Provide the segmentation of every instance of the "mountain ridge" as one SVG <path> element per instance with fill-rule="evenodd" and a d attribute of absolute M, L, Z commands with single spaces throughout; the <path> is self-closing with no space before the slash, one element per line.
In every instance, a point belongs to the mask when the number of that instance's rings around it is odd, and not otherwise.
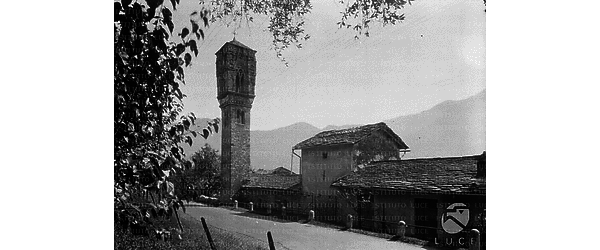
<path fill-rule="evenodd" d="M 399 135 L 412 151 L 406 154 L 404 158 L 440 157 L 451 156 L 472 155 L 479 154 L 485 150 L 486 89 L 479 93 L 465 99 L 444 101 L 427 110 L 412 114 L 398 116 L 394 118 L 383 120 L 395 133 Z M 297 156 L 292 158 L 291 148 L 296 144 L 322 131 L 341 129 L 365 125 L 363 124 L 341 125 L 329 125 L 321 129 L 306 122 L 298 122 L 286 126 L 270 130 L 251 130 L 251 160 L 253 169 L 274 169 L 282 166 L 288 168 L 293 159 L 293 167 L 296 173 L 300 162 Z M 194 138 L 194 144 L 191 148 L 187 144 L 183 147 L 188 157 L 206 143 L 220 151 L 221 147 L 221 133 L 211 135 L 206 141 L 201 137 Z M 209 119 L 203 118 L 196 121 L 197 126 L 202 127 Z"/>

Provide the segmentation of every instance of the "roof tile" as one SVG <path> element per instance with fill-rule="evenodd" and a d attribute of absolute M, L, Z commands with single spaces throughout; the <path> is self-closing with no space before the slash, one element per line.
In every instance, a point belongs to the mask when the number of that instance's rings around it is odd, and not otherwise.
<path fill-rule="evenodd" d="M 485 178 L 476 178 L 477 166 L 478 159 L 483 158 L 480 156 L 465 156 L 461 157 L 431 158 L 414 159 L 394 161 L 382 161 L 372 163 L 366 167 L 343 177 L 334 182 L 331 186 L 343 188 L 363 188 L 367 189 L 376 187 L 384 189 L 404 190 L 408 191 L 415 190 L 424 190 L 425 192 L 440 193 L 445 192 L 469 194 L 485 194 Z"/>

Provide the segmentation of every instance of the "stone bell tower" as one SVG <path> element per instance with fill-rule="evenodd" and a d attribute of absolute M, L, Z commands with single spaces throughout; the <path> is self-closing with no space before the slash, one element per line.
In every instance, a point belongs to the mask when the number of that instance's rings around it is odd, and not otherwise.
<path fill-rule="evenodd" d="M 242 182 L 250 174 L 250 113 L 255 94 L 256 62 L 255 55 L 256 51 L 234 39 L 224 44 L 216 53 L 217 98 L 222 112 L 222 138 L 221 159 L 222 199 L 228 199 L 240 189 Z"/>

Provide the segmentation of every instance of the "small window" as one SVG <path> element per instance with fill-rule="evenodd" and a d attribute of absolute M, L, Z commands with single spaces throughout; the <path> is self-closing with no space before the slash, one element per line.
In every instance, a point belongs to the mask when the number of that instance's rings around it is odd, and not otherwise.
<path fill-rule="evenodd" d="M 328 153 L 327 152 L 323 152 L 322 155 L 323 159 L 327 159 L 328 155 Z"/>
<path fill-rule="evenodd" d="M 239 73 L 235 76 L 235 92 L 238 92 L 239 93 L 241 89 L 241 80 L 243 79 L 240 79 L 241 77 Z"/>
<path fill-rule="evenodd" d="M 240 112 L 241 116 L 241 124 L 245 124 L 245 111 L 242 111 Z"/>
<path fill-rule="evenodd" d="M 322 174 L 322 178 L 324 182 L 326 178 L 325 170 L 323 170 Z"/>

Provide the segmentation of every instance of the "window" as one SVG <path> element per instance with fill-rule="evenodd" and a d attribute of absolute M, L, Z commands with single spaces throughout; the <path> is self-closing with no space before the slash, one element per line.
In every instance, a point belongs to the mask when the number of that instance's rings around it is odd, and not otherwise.
<path fill-rule="evenodd" d="M 328 155 L 328 153 L 327 152 L 323 152 L 322 155 L 323 159 L 327 159 Z"/>
<path fill-rule="evenodd" d="M 245 111 L 239 110 L 237 110 L 236 113 L 236 120 L 239 122 L 237 123 L 245 124 Z"/>
<path fill-rule="evenodd" d="M 245 77 L 243 73 L 242 72 L 238 72 L 237 74 L 236 72 L 234 83 L 235 81 L 235 92 L 242 93 L 242 92 L 246 93 L 247 91 L 247 86 L 245 86 Z"/>
<path fill-rule="evenodd" d="M 236 73 L 238 74 L 235 77 L 235 92 L 240 92 L 241 88 L 241 78 L 240 80 L 241 76 L 240 73 Z"/>
<path fill-rule="evenodd" d="M 247 92 L 246 89 L 246 85 L 244 83 L 244 74 L 240 74 L 240 85 L 243 86 L 239 88 L 243 90 L 243 92 Z"/>
<path fill-rule="evenodd" d="M 326 177 L 325 173 L 325 169 L 324 171 L 323 169 L 322 176 L 323 181 L 325 181 Z"/>

